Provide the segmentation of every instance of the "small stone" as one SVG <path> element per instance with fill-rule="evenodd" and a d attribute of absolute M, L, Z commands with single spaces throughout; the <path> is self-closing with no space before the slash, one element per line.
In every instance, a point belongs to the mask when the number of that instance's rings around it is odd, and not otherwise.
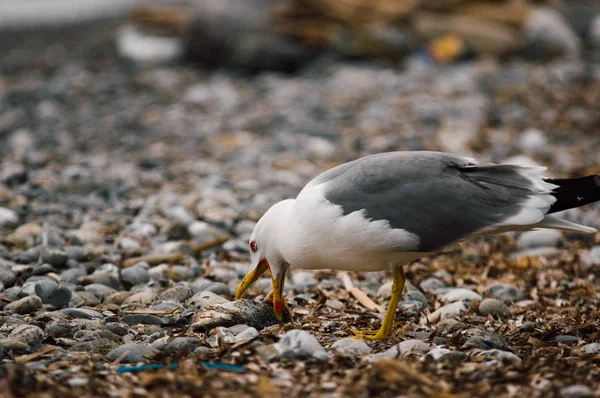
<path fill-rule="evenodd" d="M 314 354 L 326 351 L 315 337 L 306 331 L 294 329 L 286 332 L 282 338 L 280 343 L 284 353 L 292 357 L 304 358 L 309 357 L 314 357 Z"/>
<path fill-rule="evenodd" d="M 446 302 L 467 301 L 477 301 L 482 299 L 481 295 L 469 289 L 463 288 L 456 288 L 450 290 L 443 295 L 441 299 Z"/>
<path fill-rule="evenodd" d="M 61 236 L 57 230 L 51 223 L 45 222 L 42 227 L 42 231 L 38 237 L 39 242 L 43 247 L 48 248 L 55 248 L 62 249 L 65 245 L 65 240 Z"/>
<path fill-rule="evenodd" d="M 159 317 L 155 315 L 149 314 L 130 314 L 122 317 L 120 322 L 130 325 L 144 324 L 161 325 L 163 324 L 163 320 Z"/>
<path fill-rule="evenodd" d="M 191 290 L 186 286 L 181 285 L 177 285 L 160 293 L 156 296 L 154 301 L 170 301 L 183 302 L 190 297 Z"/>
<path fill-rule="evenodd" d="M 420 285 L 421 289 L 427 292 L 435 292 L 435 291 L 446 287 L 447 286 L 445 282 L 440 279 L 432 277 L 430 277 L 422 281 Z"/>
<path fill-rule="evenodd" d="M 54 267 L 59 268 L 64 268 L 67 263 L 69 259 L 67 252 L 63 250 L 59 249 L 47 248 L 43 248 L 40 254 L 40 260 L 42 263 L 46 263 Z"/>
<path fill-rule="evenodd" d="M 0 284 L 1 282 L 4 287 L 9 287 L 13 286 L 16 280 L 16 276 L 15 274 L 9 267 L 5 266 L 0 266 Z"/>
<path fill-rule="evenodd" d="M 520 235 L 517 241 L 517 246 L 520 250 L 529 249 L 540 247 L 557 247 L 562 237 L 561 232 L 557 230 L 547 229 L 540 229 L 538 230 L 525 232 Z"/>
<path fill-rule="evenodd" d="M 192 296 L 187 302 L 187 307 L 193 309 L 203 309 L 207 308 L 211 306 L 223 304 L 230 301 L 210 291 L 203 291 Z"/>
<path fill-rule="evenodd" d="M 570 335 L 559 335 L 552 338 L 552 341 L 559 343 L 568 344 L 574 344 L 578 343 L 580 339 L 576 336 Z"/>
<path fill-rule="evenodd" d="M 580 41 L 576 34 L 558 11 L 549 7 L 534 7 L 527 15 L 523 28 L 524 33 L 527 40 L 527 45 L 528 49 L 527 54 L 530 58 L 537 59 L 545 59 L 553 56 L 560 55 L 569 58 L 576 57 L 580 52 Z"/>
<path fill-rule="evenodd" d="M 111 340 L 107 338 L 101 338 L 96 334 L 95 338 L 89 341 L 85 341 L 74 345 L 70 348 L 70 351 L 84 351 L 89 353 L 105 355 L 118 346 L 118 344 Z"/>
<path fill-rule="evenodd" d="M 129 363 L 146 362 L 148 361 L 148 357 L 156 352 L 154 348 L 140 344 L 132 343 L 127 343 L 129 344 L 124 344 L 112 350 L 106 354 L 106 359 L 112 362 L 119 358 L 121 363 Z"/>
<path fill-rule="evenodd" d="M 139 292 L 133 294 L 124 301 L 125 304 L 135 304 L 133 303 L 142 304 L 149 304 L 153 301 L 155 296 L 157 294 L 155 290 L 146 290 Z"/>
<path fill-rule="evenodd" d="M 169 352 L 180 353 L 189 353 L 193 352 L 196 347 L 200 344 L 200 339 L 193 337 L 177 337 L 165 346 L 165 351 Z"/>
<path fill-rule="evenodd" d="M 360 355 L 370 354 L 372 350 L 364 341 L 352 338 L 345 338 L 335 342 L 330 346 L 331 350 L 343 355 L 354 357 Z"/>
<path fill-rule="evenodd" d="M 599 354 L 600 352 L 600 343 L 589 343 L 591 344 L 587 344 L 582 347 L 583 352 L 587 354 Z"/>
<path fill-rule="evenodd" d="M 468 309 L 467 305 L 462 301 L 458 301 L 446 305 L 439 308 L 435 311 L 426 317 L 427 319 L 423 318 L 421 322 L 423 323 L 431 322 L 435 323 L 448 318 L 454 318 L 459 316 Z"/>
<path fill-rule="evenodd" d="M 33 347 L 41 343 L 44 339 L 45 335 L 43 330 L 37 326 L 33 325 L 24 324 L 16 327 L 9 335 L 7 338 L 21 341 L 31 347 Z"/>
<path fill-rule="evenodd" d="M 436 361 L 446 360 L 450 362 L 455 364 L 459 363 L 466 358 L 466 354 L 461 352 L 455 351 L 445 348 L 434 348 L 427 353 L 426 356 Z"/>
<path fill-rule="evenodd" d="M 484 350 L 496 349 L 506 351 L 508 351 L 508 347 L 503 337 L 497 334 L 488 331 L 475 328 L 471 328 L 465 332 L 468 337 L 462 348 L 476 348 Z"/>
<path fill-rule="evenodd" d="M 515 354 L 511 352 L 495 349 L 488 350 L 482 351 L 477 354 L 478 356 L 495 358 L 513 364 L 519 363 L 523 360 Z"/>
<path fill-rule="evenodd" d="M 521 133 L 518 142 L 518 146 L 521 151 L 528 152 L 536 154 L 543 153 L 547 152 L 548 145 L 548 141 L 546 137 L 542 131 L 535 129 L 530 129 Z"/>
<path fill-rule="evenodd" d="M 89 320 L 102 319 L 104 318 L 102 314 L 96 311 L 88 309 L 82 308 L 66 308 L 59 311 L 63 313 L 77 319 Z"/>
<path fill-rule="evenodd" d="M 327 306 L 335 310 L 339 311 L 345 308 L 345 306 L 341 301 L 337 300 L 327 300 L 325 304 Z"/>
<path fill-rule="evenodd" d="M 490 292 L 493 298 L 502 301 L 517 301 L 523 299 L 524 295 L 518 288 L 514 286 L 509 284 L 499 283 L 494 283 L 486 287 L 486 290 Z"/>
<path fill-rule="evenodd" d="M 234 341 L 236 342 L 253 339 L 259 335 L 259 333 L 256 328 L 252 327 L 248 327 L 243 331 L 235 336 L 235 340 Z M 231 332 L 231 327 L 230 330 Z"/>
<path fill-rule="evenodd" d="M 18 314 L 29 314 L 34 312 L 39 309 L 42 305 L 42 301 L 39 297 L 35 296 L 29 296 L 21 299 L 17 301 L 11 302 L 3 308 L 6 310 L 12 311 Z"/>
<path fill-rule="evenodd" d="M 133 286 L 141 284 L 145 284 L 149 282 L 150 278 L 149 271 L 149 265 L 144 262 L 140 262 L 133 266 L 128 268 L 123 269 L 121 272 L 121 281 L 125 284 Z"/>
<path fill-rule="evenodd" d="M 4 339 L 0 339 L 0 355 L 5 356 L 4 354 L 8 351 L 12 351 L 16 353 L 20 353 L 29 350 L 29 345 L 18 339 L 14 339 L 6 338 Z"/>
<path fill-rule="evenodd" d="M 564 388 L 560 390 L 559 395 L 562 398 L 593 398 L 594 394 L 593 390 L 589 387 L 585 385 L 581 384 L 573 385 Z"/>
<path fill-rule="evenodd" d="M 590 266 L 593 265 L 600 265 L 600 246 L 594 246 L 588 253 L 588 254 L 583 257 L 583 260 L 585 264 Z"/>
<path fill-rule="evenodd" d="M 426 343 L 421 340 L 415 339 L 407 340 L 402 342 L 397 345 L 400 355 L 403 356 L 413 352 L 423 354 L 429 351 L 430 345 Z"/>
<path fill-rule="evenodd" d="M 12 226 L 17 225 L 19 221 L 19 217 L 17 213 L 13 210 L 4 207 L 0 207 L 0 228 L 7 226 Z"/>
<path fill-rule="evenodd" d="M 95 283 L 94 283 L 84 287 L 85 291 L 91 293 L 95 295 L 101 300 L 103 300 L 113 294 L 116 293 L 116 290 L 110 287 L 103 284 Z"/>
<path fill-rule="evenodd" d="M 96 294 L 93 293 L 88 291 L 79 291 L 75 292 L 75 296 L 77 296 L 78 300 L 79 301 L 83 302 L 82 306 L 86 306 L 93 307 L 97 306 L 101 304 L 101 301 Z"/>
<path fill-rule="evenodd" d="M 510 311 L 506 305 L 500 301 L 496 299 L 492 298 L 487 298 L 482 301 L 479 305 L 479 311 L 482 315 L 486 316 L 488 315 L 500 317 L 510 317 L 511 315 Z"/>
<path fill-rule="evenodd" d="M 61 308 L 67 306 L 72 297 L 72 291 L 65 286 L 61 286 L 56 282 L 50 279 L 43 279 L 35 283 L 35 294 L 41 299 L 44 304 L 49 304 L 57 308 Z"/>
<path fill-rule="evenodd" d="M 121 292 L 116 292 L 108 296 L 104 299 L 104 304 L 110 304 L 121 305 L 127 299 L 133 295 L 128 291 L 119 291 Z"/>

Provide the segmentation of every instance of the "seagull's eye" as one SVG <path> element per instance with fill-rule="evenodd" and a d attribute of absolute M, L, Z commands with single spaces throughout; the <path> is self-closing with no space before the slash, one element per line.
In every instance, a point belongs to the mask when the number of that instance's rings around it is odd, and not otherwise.
<path fill-rule="evenodd" d="M 256 241 L 251 241 L 249 247 L 250 245 L 250 249 L 252 252 L 256 252 L 258 248 L 257 245 Z"/>

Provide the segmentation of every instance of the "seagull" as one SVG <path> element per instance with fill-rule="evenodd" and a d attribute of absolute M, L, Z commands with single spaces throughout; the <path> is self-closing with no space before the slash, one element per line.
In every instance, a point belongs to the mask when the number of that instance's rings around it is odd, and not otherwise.
<path fill-rule="evenodd" d="M 382 340 L 392 335 L 395 312 L 406 281 L 403 266 L 421 257 L 445 250 L 452 245 L 475 235 L 546 228 L 595 233 L 596 229 L 561 219 L 551 214 L 567 209 L 584 205 L 600 200 L 600 174 L 580 178 L 554 179 L 543 176 L 545 167 L 529 167 L 507 164 L 479 164 L 473 159 L 449 153 L 421 151 L 383 153 L 367 156 L 329 169 L 310 181 L 295 198 L 276 203 L 260 218 L 252 233 L 249 244 L 251 263 L 249 271 L 237 289 L 236 298 L 240 299 L 251 286 L 269 269 L 271 275 L 274 312 L 280 318 L 285 304 L 283 296 L 285 277 L 290 268 L 309 269 L 329 269 L 351 271 L 374 271 L 391 270 L 393 276 L 392 293 L 385 317 L 379 330 L 351 331 L 359 338 Z"/>

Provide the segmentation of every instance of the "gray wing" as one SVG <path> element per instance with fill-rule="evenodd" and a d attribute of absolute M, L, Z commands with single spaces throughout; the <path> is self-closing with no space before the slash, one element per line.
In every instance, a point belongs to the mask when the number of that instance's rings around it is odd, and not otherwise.
<path fill-rule="evenodd" d="M 404 229 L 420 237 L 419 251 L 428 252 L 435 251 L 475 233 L 497 225 L 519 214 L 530 197 L 540 193 L 539 187 L 522 171 L 527 168 L 510 165 L 489 165 L 479 166 L 471 159 L 445 153 L 431 152 L 393 152 L 370 156 L 339 166 L 320 175 L 308 184 L 308 188 L 323 184 L 325 198 L 343 209 L 344 214 L 365 210 L 367 218 L 375 220 L 387 220 L 393 228 Z"/>

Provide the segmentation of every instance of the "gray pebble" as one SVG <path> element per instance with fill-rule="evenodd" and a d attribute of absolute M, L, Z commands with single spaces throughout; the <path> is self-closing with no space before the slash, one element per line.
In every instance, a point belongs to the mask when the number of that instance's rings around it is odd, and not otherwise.
<path fill-rule="evenodd" d="M 9 339 L 13 339 L 21 341 L 31 347 L 33 347 L 41 343 L 44 339 L 45 335 L 43 330 L 37 326 L 33 325 L 24 324 L 19 326 L 12 330 L 8 337 Z"/>
<path fill-rule="evenodd" d="M 576 385 L 569 386 L 560 390 L 559 395 L 562 398 L 593 398 L 594 394 L 591 388 L 585 385 L 578 384 Z"/>
<path fill-rule="evenodd" d="M 107 355 L 111 350 L 115 349 L 118 345 L 117 343 L 107 338 L 101 338 L 98 336 L 94 339 L 89 341 L 85 341 L 74 345 L 70 347 L 70 351 L 84 351 L 89 353 Z"/>
<path fill-rule="evenodd" d="M 90 275 L 82 278 L 81 280 L 82 284 L 89 285 L 103 285 L 112 289 L 117 290 L 121 290 L 121 284 L 117 278 L 110 273 L 106 272 L 96 271 Z"/>
<path fill-rule="evenodd" d="M 332 344 L 330 348 L 331 350 L 343 355 L 354 357 L 359 355 L 370 354 L 372 350 L 364 341 L 352 338 L 346 338 L 337 341 Z"/>
<path fill-rule="evenodd" d="M 46 248 L 41 250 L 40 256 L 40 260 L 42 263 L 46 263 L 54 267 L 59 268 L 64 268 L 69 258 L 67 252 L 61 249 Z"/>
<path fill-rule="evenodd" d="M 145 263 L 141 262 L 131 267 L 126 268 L 121 271 L 121 279 L 124 284 L 128 284 L 132 286 L 149 283 L 150 277 L 148 270 L 149 266 Z"/>
<path fill-rule="evenodd" d="M 128 314 L 121 318 L 120 322 L 130 325 L 144 324 L 161 325 L 163 324 L 163 319 L 155 315 L 149 314 Z"/>
<path fill-rule="evenodd" d="M 524 295 L 518 288 L 512 285 L 503 283 L 494 283 L 487 286 L 486 290 L 490 291 L 492 297 L 498 300 L 503 301 L 517 301 L 523 299 Z"/>
<path fill-rule="evenodd" d="M 68 338 L 72 338 L 77 329 L 75 326 L 68 323 L 64 321 L 54 321 L 47 325 L 45 329 L 45 333 L 50 337 L 54 338 L 54 339 L 66 337 Z"/>
<path fill-rule="evenodd" d="M 325 349 L 313 335 L 303 330 L 294 329 L 285 333 L 280 342 L 282 348 L 285 355 L 289 357 L 301 358 L 314 357 L 314 354 L 321 352 L 325 352 Z"/>
<path fill-rule="evenodd" d="M 52 224 L 45 222 L 42 227 L 42 231 L 38 237 L 39 245 L 40 243 L 43 247 L 52 248 L 57 248 L 61 249 L 65 246 L 66 242 L 61 236 L 56 228 Z"/>
<path fill-rule="evenodd" d="M 89 306 L 93 307 L 98 306 L 101 302 L 100 298 L 95 294 L 93 292 L 85 291 L 77 291 L 76 293 L 75 291 L 75 296 L 79 298 L 78 302 L 82 302 L 81 303 L 82 306 Z"/>
<path fill-rule="evenodd" d="M 570 335 L 559 335 L 552 338 L 552 341 L 559 343 L 568 344 L 574 344 L 578 343 L 580 339 L 576 336 Z"/>
<path fill-rule="evenodd" d="M 29 314 L 39 309 L 42 305 L 42 301 L 39 297 L 35 296 L 28 296 L 16 301 L 10 303 L 3 308 L 6 310 L 12 311 L 18 314 Z"/>
<path fill-rule="evenodd" d="M 600 265 L 600 246 L 594 246 L 588 253 L 587 255 L 583 257 L 583 261 L 588 265 Z"/>
<path fill-rule="evenodd" d="M 168 301 L 183 302 L 190 297 L 191 291 L 187 286 L 181 285 L 177 285 L 160 293 L 155 297 L 154 301 Z"/>
<path fill-rule="evenodd" d="M 600 352 L 600 343 L 590 343 L 583 346 L 582 349 L 586 354 L 599 354 Z"/>
<path fill-rule="evenodd" d="M 66 308 L 59 311 L 63 313 L 77 319 L 88 320 L 102 319 L 104 318 L 102 314 L 96 311 L 88 309 L 80 308 Z"/>
<path fill-rule="evenodd" d="M 482 351 L 477 354 L 478 356 L 495 358 L 509 363 L 514 364 L 518 363 L 522 361 L 520 357 L 513 353 L 512 352 L 495 349 L 488 350 Z"/>
<path fill-rule="evenodd" d="M 123 336 L 127 333 L 129 329 L 129 325 L 125 324 L 126 323 L 114 322 L 110 322 L 105 324 L 105 329 L 118 336 Z"/>
<path fill-rule="evenodd" d="M 229 300 L 225 299 L 210 291 L 203 291 L 192 296 L 187 302 L 187 307 L 193 309 L 204 309 L 211 306 L 216 305 L 227 303 Z"/>
<path fill-rule="evenodd" d="M 0 228 L 7 226 L 13 226 L 18 224 L 19 222 L 19 217 L 17 213 L 13 210 L 4 207 L 0 207 Z"/>
<path fill-rule="evenodd" d="M 200 344 L 200 339 L 193 337 L 177 337 L 165 346 L 165 351 L 169 352 L 178 353 L 188 353 L 193 352 L 196 347 Z"/>
<path fill-rule="evenodd" d="M 148 360 L 147 356 L 156 353 L 155 349 L 151 347 L 139 344 L 133 343 L 127 343 L 129 344 L 124 344 L 112 350 L 106 354 L 106 359 L 109 361 L 113 361 L 119 358 L 121 363 L 128 363 L 147 362 Z"/>
<path fill-rule="evenodd" d="M 17 339 L 5 338 L 7 339 L 0 339 L 0 356 L 4 357 L 7 352 L 21 353 L 29 350 L 30 346 L 21 340 Z"/>
<path fill-rule="evenodd" d="M 103 300 L 118 291 L 113 288 L 103 284 L 95 283 L 94 283 L 84 287 L 84 290 L 91 293 L 95 295 L 101 300 Z"/>
<path fill-rule="evenodd" d="M 0 266 L 0 281 L 4 287 L 9 287 L 13 286 L 16 280 L 16 276 L 15 274 L 9 267 L 5 266 Z"/>
<path fill-rule="evenodd" d="M 447 286 L 445 282 L 440 279 L 432 277 L 429 277 L 421 282 L 420 284 L 420 288 L 425 291 L 428 292 L 433 292 L 439 289 L 445 288 Z"/>
<path fill-rule="evenodd" d="M 477 301 L 482 299 L 481 295 L 469 289 L 463 288 L 455 288 L 448 291 L 441 297 L 442 301 L 449 302 L 464 301 L 462 300 L 471 301 Z"/>
<path fill-rule="evenodd" d="M 506 351 L 508 351 L 508 347 L 503 337 L 497 334 L 488 331 L 475 328 L 470 328 L 465 333 L 468 337 L 463 346 L 463 348 L 476 348 L 484 350 L 496 349 Z"/>
<path fill-rule="evenodd" d="M 511 315 L 509 308 L 505 304 L 498 300 L 493 298 L 485 298 L 479 305 L 479 311 L 482 315 L 486 316 L 488 315 L 500 317 L 510 317 Z"/>
<path fill-rule="evenodd" d="M 221 282 L 215 282 L 204 278 L 200 278 L 192 282 L 190 286 L 194 294 L 204 291 L 210 291 L 218 295 L 228 297 L 232 297 L 234 296 L 232 288 L 226 284 Z"/>
<path fill-rule="evenodd" d="M 63 282 L 67 282 L 77 284 L 79 283 L 79 278 L 83 277 L 87 275 L 85 271 L 86 270 L 84 270 L 80 268 L 71 268 L 66 270 L 65 270 L 60 273 L 61 279 Z"/>
<path fill-rule="evenodd" d="M 259 335 L 259 333 L 256 328 L 252 327 L 249 327 L 244 330 L 235 336 L 235 342 L 252 339 Z M 231 332 L 231 327 L 230 330 Z"/>
<path fill-rule="evenodd" d="M 67 306 L 72 297 L 72 293 L 71 290 L 64 286 L 59 286 L 59 284 L 53 280 L 49 279 L 44 279 L 35 283 L 35 294 L 42 299 L 43 304 L 49 304 L 57 308 L 61 308 Z"/>
<path fill-rule="evenodd" d="M 540 247 L 557 247 L 560 242 L 562 235 L 560 231 L 551 229 L 541 229 L 537 230 L 524 232 L 520 235 L 517 241 L 517 248 L 521 250 L 530 249 Z"/>
<path fill-rule="evenodd" d="M 82 262 L 84 261 L 88 258 L 89 254 L 88 250 L 85 247 L 76 245 L 71 245 L 73 246 L 66 246 L 64 249 L 67 254 L 68 258 L 74 260 L 78 262 Z"/>

